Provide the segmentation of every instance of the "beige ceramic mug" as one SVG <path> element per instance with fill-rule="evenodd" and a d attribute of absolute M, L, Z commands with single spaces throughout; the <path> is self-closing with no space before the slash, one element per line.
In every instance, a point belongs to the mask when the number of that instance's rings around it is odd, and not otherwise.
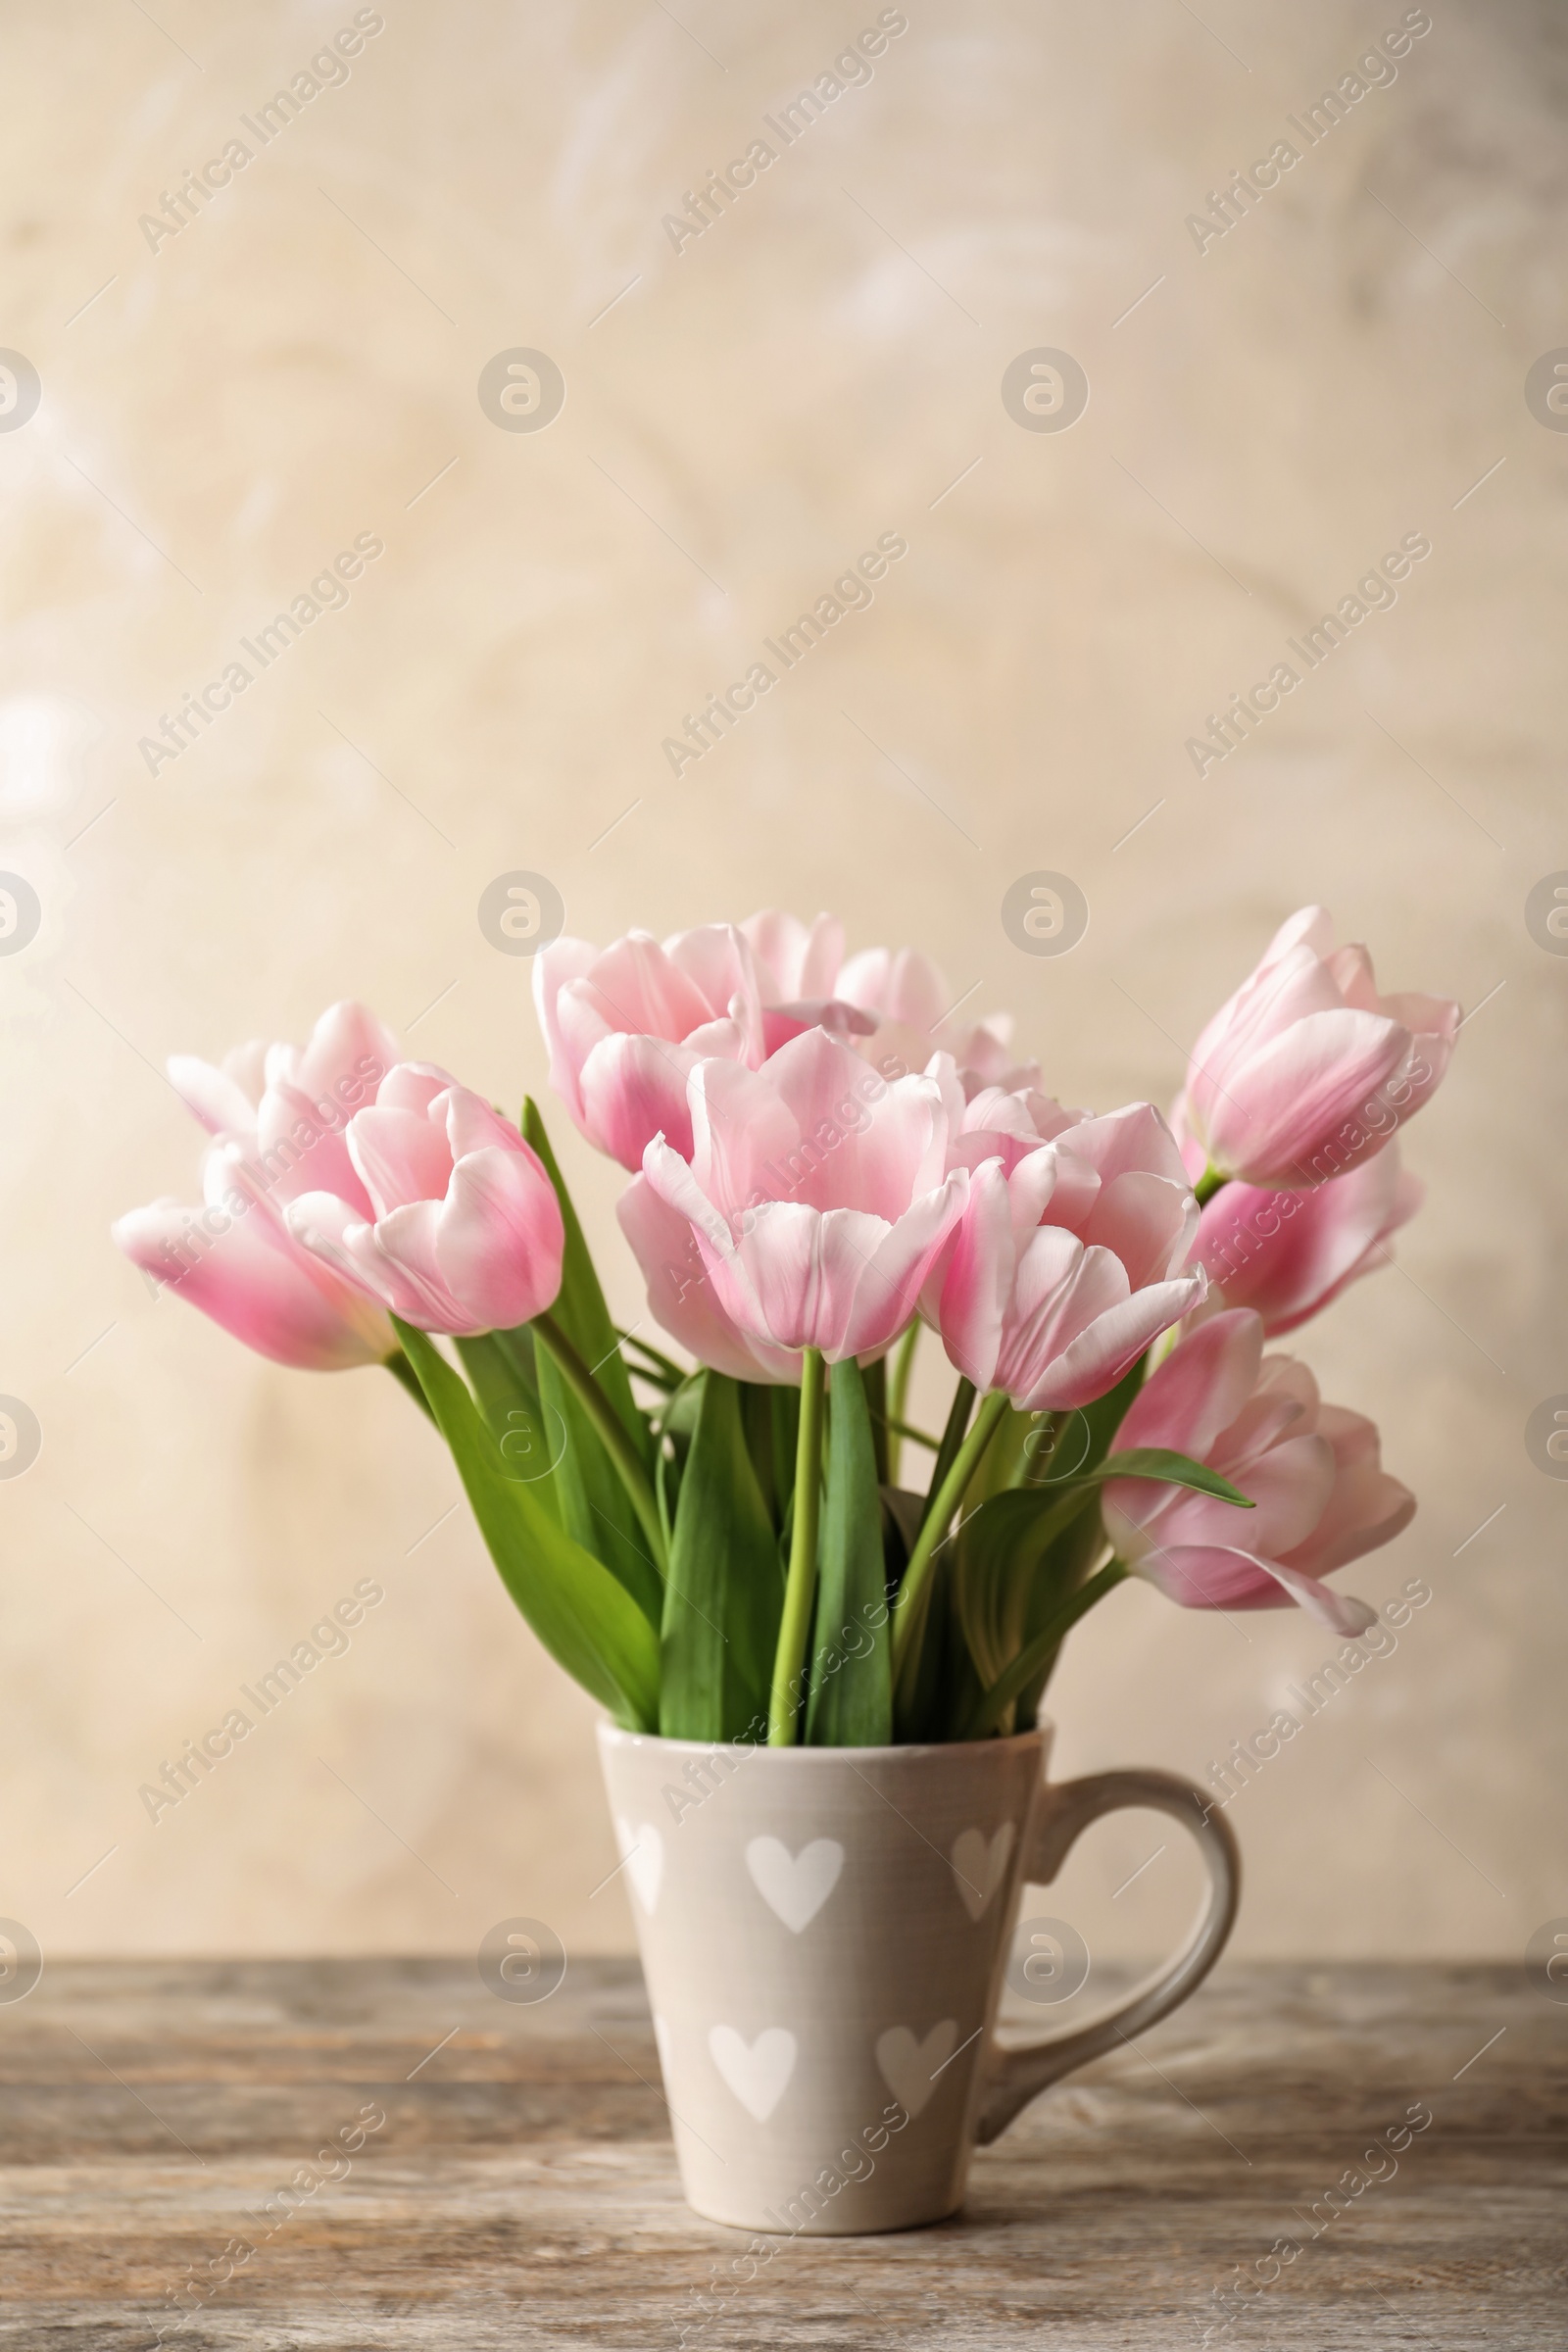
<path fill-rule="evenodd" d="M 972 2146 L 992 2140 L 1039 2090 L 1170 2012 L 1202 1981 L 1235 1920 L 1241 1869 L 1232 1832 L 1191 1784 L 1162 1772 L 1128 1769 L 1055 1785 L 1045 1780 L 1049 1728 L 978 1742 L 864 1748 L 708 1745 L 600 1728 L 601 1757 L 634 1912 L 685 2194 L 699 2214 L 760 2233 L 858 2234 L 933 2223 L 960 2207 Z M 1103 1814 L 1126 1807 L 1159 1809 L 1196 1838 L 1210 1878 L 1203 1912 L 1186 1946 L 1156 1980 L 1108 2017 L 1026 2048 L 1000 2048 L 993 2026 L 1023 1886 L 1051 1884 L 1081 1831 Z"/>

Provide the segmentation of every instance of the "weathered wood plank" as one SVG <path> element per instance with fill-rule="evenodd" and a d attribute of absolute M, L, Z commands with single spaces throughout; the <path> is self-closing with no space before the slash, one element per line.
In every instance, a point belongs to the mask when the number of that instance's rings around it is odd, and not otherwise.
<path fill-rule="evenodd" d="M 0 2010 L 0 2086 L 6 2122 L 0 2183 L 0 2345 L 49 2352 L 146 2352 L 162 2324 L 184 2352 L 490 2352 L 491 2347 L 854 2346 L 858 2352 L 1049 2346 L 1059 2352 L 1196 2346 L 1225 2320 L 1211 2297 L 1285 2238 L 1300 2251 L 1234 2316 L 1225 2338 L 1243 2347 L 1484 2346 L 1530 2352 L 1568 2338 L 1568 2009 L 1541 1998 L 1516 1969 L 1232 1966 L 1167 2026 L 1042 2100 L 975 2168 L 967 2214 L 943 2228 L 867 2241 L 781 2240 L 749 2257 L 745 2238 L 695 2219 L 680 2200 L 641 1981 L 624 1963 L 578 1963 L 554 1999 L 536 2008 L 500 2005 L 458 1961 L 58 1965 L 24 2003 Z M 1325 2192 L 1413 2102 L 1432 2115 L 1388 2175 L 1333 2213 Z M 386 2117 L 331 2180 L 283 2218 L 274 2193 L 365 2106 Z M 243 2235 L 257 2251 L 196 2310 L 172 2299 L 182 2280 Z"/>

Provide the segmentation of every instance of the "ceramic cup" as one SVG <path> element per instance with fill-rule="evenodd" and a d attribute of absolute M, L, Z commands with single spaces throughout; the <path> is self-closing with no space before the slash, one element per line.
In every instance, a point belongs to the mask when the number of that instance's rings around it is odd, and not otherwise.
<path fill-rule="evenodd" d="M 1200 1984 L 1223 1946 L 1236 1914 L 1240 1862 L 1230 1829 L 1191 1784 L 1156 1770 L 1116 1771 L 1053 1786 L 1045 1777 L 1050 1727 L 981 1742 L 869 1748 L 715 1746 L 600 1728 L 601 1757 L 634 1913 L 685 2194 L 703 2216 L 757 2232 L 857 2234 L 935 2223 L 960 2207 L 971 2147 L 992 2140 L 1039 2090 L 1170 2012 Z M 1123 1807 L 1157 1808 L 1183 1825 L 1199 1844 L 1210 1879 L 1202 1914 L 1186 1946 L 1157 1979 L 1105 2018 L 1024 2048 L 998 2046 L 993 2026 L 1023 1886 L 1051 1884 L 1083 1829 Z"/>

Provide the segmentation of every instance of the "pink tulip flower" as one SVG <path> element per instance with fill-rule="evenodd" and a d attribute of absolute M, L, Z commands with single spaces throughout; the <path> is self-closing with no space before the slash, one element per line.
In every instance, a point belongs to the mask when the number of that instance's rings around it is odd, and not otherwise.
<path fill-rule="evenodd" d="M 753 1336 L 736 1322 L 722 1305 L 688 1218 L 665 1202 L 642 1173 L 635 1177 L 617 1201 L 617 1219 L 644 1275 L 650 1310 L 662 1329 L 702 1365 L 750 1384 L 799 1386 L 801 1378 L 801 1352 Z"/>
<path fill-rule="evenodd" d="M 1422 1180 L 1402 1170 L 1396 1142 L 1346 1173 L 1307 1191 L 1273 1191 L 1239 1183 L 1224 1184 L 1202 1209 L 1192 1258 L 1209 1274 L 1209 1296 L 1200 1314 L 1250 1306 L 1261 1315 L 1266 1337 L 1284 1336 L 1331 1303 L 1349 1284 L 1390 1259 L 1392 1235 L 1414 1215 L 1425 1194 Z"/>
<path fill-rule="evenodd" d="M 643 1167 L 652 1193 L 686 1222 L 722 1314 L 754 1342 L 775 1349 L 819 1348 L 829 1360 L 873 1354 L 886 1348 L 910 1319 L 931 1265 L 963 1207 L 970 1180 L 963 1169 L 945 1173 L 948 1125 L 940 1085 L 931 1077 L 906 1077 L 889 1083 L 827 1031 L 812 1027 L 788 1043 L 756 1072 L 722 1059 L 704 1060 L 687 1087 L 693 1147 L 684 1156 L 662 1135 L 648 1145 Z M 635 1208 L 629 1237 L 641 1253 Z"/>
<path fill-rule="evenodd" d="M 542 952 L 534 965 L 535 1004 L 550 1052 L 550 1077 L 587 1140 L 634 1171 L 649 1142 L 659 1132 L 686 1154 L 693 1148 L 685 1083 L 701 1058 L 720 1056 L 753 1068 L 809 1025 L 870 1033 L 874 1022 L 833 997 L 832 984 L 842 954 L 842 926 L 824 914 L 808 929 L 790 915 L 769 911 L 739 926 L 711 925 L 675 935 L 661 945 L 648 934 L 634 931 L 601 954 L 582 941 L 563 938 Z"/>
<path fill-rule="evenodd" d="M 305 1048 L 257 1041 L 232 1051 L 219 1067 L 185 1054 L 170 1057 L 169 1072 L 176 1091 L 208 1132 L 237 1141 L 258 1164 L 273 1197 L 282 1202 L 312 1189 L 338 1191 L 368 1214 L 368 1201 L 350 1163 L 345 1142 L 346 1125 L 356 1109 L 373 1099 L 377 1086 L 400 1057 L 396 1039 L 366 1006 L 347 1000 L 331 1005 L 318 1019 Z"/>
<path fill-rule="evenodd" d="M 367 1215 L 370 1204 L 348 1158 L 343 1133 L 357 1105 L 368 1101 L 397 1056 L 396 1041 L 367 1008 L 345 1001 L 321 1014 L 305 1049 L 258 1042 L 236 1049 L 218 1067 L 191 1056 L 174 1056 L 169 1066 L 172 1084 L 204 1127 L 220 1140 L 203 1158 L 203 1204 L 193 1207 L 168 1198 L 120 1218 L 112 1228 L 115 1241 L 137 1265 L 258 1351 L 296 1368 L 340 1369 L 384 1359 L 397 1348 L 387 1316 L 295 1241 L 283 1221 L 286 1202 L 309 1188 L 339 1189 Z"/>
<path fill-rule="evenodd" d="M 950 1124 L 949 1164 L 976 1170 L 987 1158 L 1001 1158 L 1004 1174 L 1010 1176 L 1021 1157 L 1091 1120 L 1089 1111 L 1066 1108 L 1029 1083 L 1008 1089 L 997 1084 L 968 1092 L 950 1053 L 934 1056 L 927 1070 L 941 1084 Z"/>
<path fill-rule="evenodd" d="M 966 1211 L 922 1298 L 922 1311 L 939 1330 L 952 1363 L 981 1391 L 1002 1391 L 1022 1410 L 1063 1410 L 1103 1396 L 1159 1334 L 1200 1302 L 1206 1283 L 1200 1269 L 1177 1273 L 1189 1256 L 1198 1213 L 1175 1142 L 1157 1110 L 1136 1103 L 1107 1117 L 1083 1117 L 1013 1160 L 989 1156 L 973 1171 Z"/>
<path fill-rule="evenodd" d="M 295 1238 L 375 1300 L 417 1328 L 466 1337 L 526 1322 L 553 1304 L 560 1289 L 564 1236 L 557 1195 L 541 1160 L 516 1131 L 483 1101 L 429 1064 L 402 1063 L 383 1079 L 372 1105 L 356 1113 L 347 1130 L 347 1153 L 370 1205 L 368 1217 L 333 1191 L 307 1194 L 288 1204 L 287 1223 Z"/>
<path fill-rule="evenodd" d="M 540 953 L 533 967 L 536 1007 L 550 1053 L 550 1079 L 587 1140 L 634 1171 L 656 1133 L 686 1156 L 693 1148 L 685 1083 L 701 1058 L 723 1057 L 754 1069 L 807 1028 L 821 1027 L 841 1037 L 887 1078 L 924 1068 L 935 1050 L 952 1048 L 966 1091 L 1038 1082 L 1035 1064 L 1013 1065 L 1006 1042 L 1011 1026 L 1004 1014 L 950 1035 L 943 1017 L 954 1002 L 946 980 L 931 961 L 914 951 L 873 950 L 843 963 L 843 924 L 823 913 L 809 927 L 786 912 L 766 909 L 738 925 L 705 926 L 660 942 L 635 931 L 601 953 L 580 940 L 562 938 Z"/>
<path fill-rule="evenodd" d="M 1372 1156 L 1432 1094 L 1446 1071 L 1460 1022 L 1456 1004 L 1423 995 L 1379 996 L 1367 951 L 1358 945 L 1333 949 L 1331 917 L 1320 907 L 1306 907 L 1282 926 L 1254 972 L 1207 1024 L 1193 1051 L 1175 1125 L 1194 1149 L 1188 1164 L 1196 1178 L 1199 1154 L 1218 1174 L 1274 1190 L 1309 1186 Z"/>
<path fill-rule="evenodd" d="M 835 983 L 838 996 L 876 1020 L 876 1030 L 858 1050 L 887 1075 L 895 1064 L 924 1070 L 934 1051 L 951 1054 L 966 1097 L 992 1087 L 1007 1091 L 1038 1087 L 1041 1075 L 1038 1063 L 1014 1061 L 1010 1049 L 1012 1016 L 998 1012 L 975 1024 L 954 1030 L 950 1017 L 955 1005 L 954 993 L 939 966 L 919 950 L 892 951 L 880 948 L 860 952 L 842 966 Z"/>
<path fill-rule="evenodd" d="M 1115 1448 L 1161 1446 L 1179 1449 L 1224 1475 L 1257 1506 L 1250 1512 L 1183 1488 L 1131 1479 L 1109 1481 L 1103 1491 L 1105 1532 L 1122 1561 L 1183 1606 L 1235 1610 L 1298 1604 L 1343 1635 L 1355 1637 L 1375 1622 L 1375 1610 L 1325 1586 L 1323 1578 L 1394 1539 L 1415 1513 L 1414 1495 L 1381 1469 L 1377 1427 L 1362 1415 L 1323 1404 L 1307 1367 L 1289 1356 L 1262 1356 L 1263 1325 L 1256 1313 L 1236 1308 L 1202 1323 L 1180 1343 L 1150 1379 L 1122 1423 Z"/>
<path fill-rule="evenodd" d="M 255 1164 L 237 1144 L 216 1142 L 203 1156 L 203 1204 L 194 1207 L 167 1198 L 116 1220 L 112 1237 L 132 1262 L 256 1351 L 277 1362 L 303 1369 L 338 1370 L 386 1359 L 398 1347 L 387 1316 L 294 1240 Z"/>

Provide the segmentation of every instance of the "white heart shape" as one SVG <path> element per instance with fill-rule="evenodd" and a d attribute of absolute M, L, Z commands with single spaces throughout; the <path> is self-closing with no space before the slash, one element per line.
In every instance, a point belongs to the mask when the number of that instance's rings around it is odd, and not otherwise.
<path fill-rule="evenodd" d="M 729 2089 L 758 2123 L 765 2123 L 777 2106 L 793 2075 L 798 2049 L 796 2037 L 781 2026 L 763 2030 L 750 2046 L 736 2029 L 720 2024 L 710 2030 L 709 2046 L 714 2065 Z"/>
<path fill-rule="evenodd" d="M 651 1917 L 656 1909 L 662 1879 L 664 1856 L 662 1836 L 657 1826 L 646 1823 L 634 1829 L 624 1818 L 616 1816 L 614 1823 L 615 1835 L 625 1869 L 646 1913 Z"/>
<path fill-rule="evenodd" d="M 667 2085 L 670 2072 L 669 2054 L 670 2048 L 670 2031 L 666 2021 L 655 2015 L 652 2022 L 662 2077 Z"/>
<path fill-rule="evenodd" d="M 957 2034 L 956 2021 L 948 2018 L 933 2028 L 922 2042 L 917 2042 L 910 2029 L 901 2026 L 888 2029 L 878 2038 L 875 2055 L 881 2074 L 911 2119 L 919 2115 L 934 2093 L 941 2069 L 953 2053 Z"/>
<path fill-rule="evenodd" d="M 1014 1824 L 1007 1820 L 997 1830 L 989 1841 L 977 1827 L 964 1830 L 956 1840 L 950 1853 L 958 1891 L 971 1920 L 978 1921 L 1005 1873 L 1015 1836 Z"/>
<path fill-rule="evenodd" d="M 822 1907 L 835 1887 L 846 1860 L 843 1845 L 825 1837 L 809 1842 L 794 1857 L 779 1838 L 767 1835 L 753 1838 L 745 1849 L 746 1864 L 756 1886 L 772 1910 L 793 1933 L 801 1934 Z"/>

